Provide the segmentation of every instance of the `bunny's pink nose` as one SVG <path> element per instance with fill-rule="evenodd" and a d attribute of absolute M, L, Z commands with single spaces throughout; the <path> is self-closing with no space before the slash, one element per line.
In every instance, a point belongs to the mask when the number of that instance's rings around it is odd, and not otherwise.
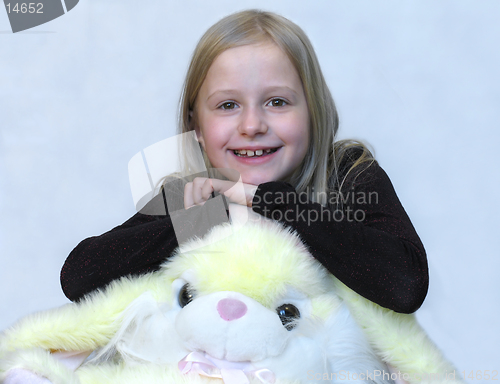
<path fill-rule="evenodd" d="M 221 318 L 227 321 L 231 321 L 240 318 L 245 315 L 247 311 L 247 307 L 244 303 L 239 300 L 235 299 L 226 298 L 219 301 L 217 305 L 217 310 Z"/>

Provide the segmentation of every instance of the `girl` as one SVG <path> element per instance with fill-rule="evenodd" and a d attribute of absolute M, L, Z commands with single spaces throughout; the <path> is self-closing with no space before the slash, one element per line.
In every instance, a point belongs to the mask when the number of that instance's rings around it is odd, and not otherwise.
<path fill-rule="evenodd" d="M 411 313 L 420 307 L 427 293 L 428 273 L 425 251 L 387 176 L 364 145 L 351 141 L 335 141 L 338 119 L 333 100 L 324 79 L 312 46 L 303 31 L 289 20 L 272 13 L 250 10 L 231 15 L 219 21 L 204 34 L 195 50 L 187 75 L 181 101 L 180 134 L 195 130 L 207 168 L 216 168 L 227 178 L 233 178 L 224 169 L 231 169 L 240 173 L 245 193 L 236 193 L 231 183 L 218 177 L 196 178 L 182 186 L 184 197 L 182 211 L 184 226 L 177 235 L 181 237 L 204 234 L 193 232 L 193 224 L 208 219 L 212 225 L 228 220 L 224 215 L 206 217 L 207 202 L 214 192 L 225 194 L 231 202 L 250 207 L 257 214 L 283 222 L 298 232 L 314 256 L 333 274 L 349 287 L 373 302 L 398 312 Z M 100 236 L 83 240 L 70 254 L 61 272 L 62 289 L 70 300 L 78 300 L 91 291 L 103 287 L 120 276 L 141 274 L 157 270 L 178 244 L 170 215 L 144 214 L 157 211 L 171 191 L 166 185 L 161 194 L 156 197 L 140 212 L 123 224 Z M 190 157 L 188 148 L 184 148 L 188 169 Z"/>

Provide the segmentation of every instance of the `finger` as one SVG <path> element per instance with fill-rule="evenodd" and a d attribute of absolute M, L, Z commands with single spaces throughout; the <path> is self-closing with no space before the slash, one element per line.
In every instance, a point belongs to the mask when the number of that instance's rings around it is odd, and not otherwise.
<path fill-rule="evenodd" d="M 201 200 L 201 189 L 200 182 L 202 182 L 200 178 L 195 178 L 193 181 L 192 196 L 193 200 L 193 204 L 198 205 L 200 204 Z"/>
<path fill-rule="evenodd" d="M 204 201 L 205 202 L 209 199 L 214 191 L 213 185 L 212 184 L 212 180 L 207 178 L 203 184 L 201 191 L 201 194 L 202 198 Z"/>
<path fill-rule="evenodd" d="M 251 207 L 254 195 L 258 187 L 254 185 L 250 184 L 246 184 L 241 182 L 236 182 L 217 180 L 212 180 L 214 186 L 214 190 L 216 190 L 220 193 L 223 193 L 231 202 Z"/>
<path fill-rule="evenodd" d="M 193 197 L 193 201 L 195 205 L 202 205 L 210 198 L 212 191 L 213 193 L 213 188 L 210 179 L 198 177 L 193 180 L 193 188 L 192 193 Z"/>
<path fill-rule="evenodd" d="M 244 201 L 244 194 L 242 184 L 236 182 L 217 179 L 211 179 L 212 184 L 213 186 L 213 190 L 227 197 L 231 202 L 236 203 L 241 205 L 245 205 L 243 201 Z"/>
<path fill-rule="evenodd" d="M 195 178 L 193 181 L 193 196 L 194 204 L 197 205 L 202 205 L 205 201 L 202 194 L 203 186 L 206 180 L 206 178 Z"/>
<path fill-rule="evenodd" d="M 193 184 L 192 182 L 189 182 L 185 185 L 184 190 L 184 208 L 187 209 L 192 208 L 190 207 L 194 206 L 193 191 Z"/>
<path fill-rule="evenodd" d="M 217 193 L 223 194 L 235 184 L 235 182 L 217 179 L 210 179 L 212 186 L 213 190 L 219 192 Z"/>

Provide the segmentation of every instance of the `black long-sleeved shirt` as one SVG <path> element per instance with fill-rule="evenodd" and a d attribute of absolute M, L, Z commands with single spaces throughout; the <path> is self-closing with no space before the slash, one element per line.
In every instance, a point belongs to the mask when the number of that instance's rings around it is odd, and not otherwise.
<path fill-rule="evenodd" d="M 353 180 L 347 182 L 341 194 L 326 196 L 336 208 L 328 210 L 319 204 L 307 201 L 289 184 L 282 182 L 270 182 L 259 185 L 253 200 L 252 209 L 261 215 L 278 220 L 294 228 L 308 247 L 311 254 L 344 284 L 373 302 L 398 312 L 409 313 L 416 311 L 421 305 L 427 293 L 428 285 L 428 270 L 425 250 L 415 230 L 401 204 L 388 177 L 375 161 Z M 151 214 L 138 213 L 123 224 L 102 235 L 85 239 L 69 255 L 61 272 L 61 281 L 64 293 L 72 301 L 78 300 L 91 291 L 105 286 L 113 280 L 126 275 L 139 275 L 157 270 L 178 245 L 171 219 L 168 214 Z M 207 215 L 206 207 L 210 200 L 203 206 L 193 207 L 183 212 L 183 228 L 176 228 L 178 236 L 203 235 L 203 233 L 193 233 L 194 223 L 206 222 L 206 228 L 228 220 L 224 211 L 219 211 L 221 216 Z M 164 211 L 165 195 L 159 194 L 145 208 L 153 213 Z"/>

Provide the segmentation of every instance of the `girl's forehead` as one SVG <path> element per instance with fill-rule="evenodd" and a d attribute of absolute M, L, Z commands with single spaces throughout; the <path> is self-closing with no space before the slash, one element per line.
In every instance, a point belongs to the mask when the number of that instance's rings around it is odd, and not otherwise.
<path fill-rule="evenodd" d="M 297 71 L 287 55 L 276 44 L 269 42 L 240 46 L 228 49 L 221 53 L 214 61 L 208 70 L 207 75 L 202 85 L 202 88 L 217 89 L 240 85 L 243 86 L 278 86 L 285 85 L 291 87 L 301 87 L 301 82 Z"/>
<path fill-rule="evenodd" d="M 223 67 L 228 67 L 236 64 L 253 63 L 271 63 L 275 60 L 278 60 L 285 65 L 291 64 L 290 60 L 280 47 L 274 43 L 269 41 L 258 43 L 234 47 L 225 50 L 215 59 L 209 69 L 209 72 L 212 68 Z"/>

